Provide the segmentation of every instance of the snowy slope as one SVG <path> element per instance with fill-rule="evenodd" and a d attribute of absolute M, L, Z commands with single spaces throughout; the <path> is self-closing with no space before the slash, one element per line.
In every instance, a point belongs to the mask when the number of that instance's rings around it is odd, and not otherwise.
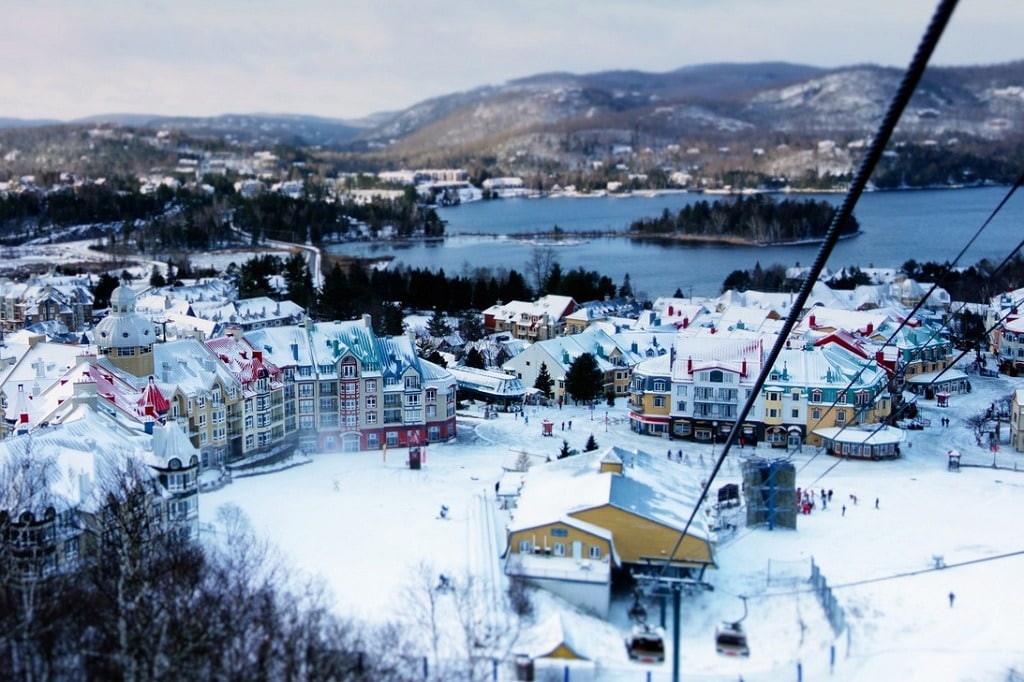
<path fill-rule="evenodd" d="M 1014 585 L 1024 569 L 1024 555 L 955 567 L 959 564 L 1023 551 L 1017 520 L 1024 498 L 1024 456 L 1004 448 L 995 454 L 977 445 L 962 421 L 1021 385 L 1020 380 L 972 378 L 974 393 L 954 397 L 948 410 L 924 402 L 922 409 L 934 426 L 909 433 L 903 459 L 891 462 L 841 461 L 807 448 L 794 456 L 798 486 L 834 490 L 833 505 L 799 518 L 797 531 L 742 528 L 718 541 L 719 570 L 709 572 L 716 590 L 684 597 L 680 654 L 685 680 L 795 680 L 799 664 L 806 679 L 821 679 L 829 672 L 830 646 L 837 652 L 833 680 L 1003 680 L 1010 669 L 1024 670 L 1024 650 L 1017 635 L 1024 611 L 1024 592 Z M 493 420 L 461 419 L 458 443 L 429 446 L 423 470 L 408 470 L 404 450 L 371 453 L 317 455 L 310 464 L 266 476 L 242 479 L 200 499 L 201 521 L 213 524 L 217 507 L 230 501 L 243 507 L 257 530 L 267 535 L 298 569 L 322 577 L 335 594 L 337 612 L 379 622 L 402 618 L 404 598 L 420 563 L 454 576 L 472 575 L 489 605 L 498 600 L 496 584 L 505 582 L 498 569 L 502 518 L 494 506 L 494 486 L 512 449 L 555 456 L 563 438 L 579 450 L 592 432 L 602 449 L 614 445 L 656 453 L 683 448 L 696 475 L 710 472 L 710 446 L 638 436 L 629 431 L 622 400 L 605 418 L 604 405 L 592 414 L 584 408 L 529 408 L 529 424 L 509 413 Z M 670 679 L 671 663 L 648 667 L 628 661 L 620 639 L 628 630 L 628 594 L 616 597 L 610 625 L 575 613 L 556 598 L 540 593 L 534 595 L 535 620 L 523 623 L 523 642 L 531 625 L 560 610 L 573 620 L 573 629 L 597 646 L 595 680 L 609 680 Z M 750 614 L 744 622 L 753 651 L 748 661 L 716 656 L 712 641 L 715 623 L 742 616 L 741 594 L 749 597 Z M 816 597 L 806 591 L 812 556 L 831 586 L 850 628 L 835 636 Z M 738 457 L 752 454 L 749 448 L 733 452 L 713 486 L 739 481 Z M 959 474 L 946 471 L 946 452 L 955 446 L 967 465 Z M 512 614 L 490 614 L 490 625 L 515 629 Z M 555 438 L 540 437 L 540 422 L 545 415 L 555 422 Z M 650 620 L 660 618 L 656 601 L 647 601 Z M 450 519 L 437 519 L 441 504 L 450 506 Z M 947 568 L 935 571 L 935 556 L 942 556 Z M 571 419 L 573 430 L 559 431 L 560 422 Z M 953 420 L 948 429 L 939 426 L 942 415 Z M 946 595 L 957 594 L 952 608 Z M 778 455 L 763 448 L 757 454 Z"/>

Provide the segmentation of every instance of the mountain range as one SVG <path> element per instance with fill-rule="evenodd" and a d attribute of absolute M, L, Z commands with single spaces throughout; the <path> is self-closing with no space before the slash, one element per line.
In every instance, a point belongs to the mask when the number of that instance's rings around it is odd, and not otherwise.
<path fill-rule="evenodd" d="M 231 114 L 213 117 L 176 117 L 117 114 L 91 117 L 72 123 L 109 122 L 136 126 L 177 128 L 188 134 L 313 146 L 412 162 L 451 161 L 469 157 L 528 158 L 557 163 L 579 163 L 613 144 L 641 149 L 710 141 L 720 145 L 739 140 L 773 146 L 793 140 L 829 138 L 841 142 L 869 138 L 902 78 L 901 70 L 868 64 L 829 69 L 788 63 L 693 65 L 662 74 L 623 70 L 580 75 L 552 72 L 428 99 L 396 112 L 384 112 L 357 121 L 292 114 Z M 1024 61 L 994 65 L 928 69 L 897 129 L 904 139 L 948 141 L 954 137 L 995 143 L 1019 138 L 1024 130 Z M 0 128 L 41 123 L 0 119 Z"/>

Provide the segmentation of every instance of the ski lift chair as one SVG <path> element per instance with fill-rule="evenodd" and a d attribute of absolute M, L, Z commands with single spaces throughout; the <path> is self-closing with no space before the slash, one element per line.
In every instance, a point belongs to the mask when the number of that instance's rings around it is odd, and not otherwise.
<path fill-rule="evenodd" d="M 747 617 L 747 610 L 746 597 L 740 596 L 744 604 L 744 613 L 740 620 L 734 622 L 724 621 L 716 628 L 715 637 L 716 652 L 723 655 L 730 656 L 748 657 L 750 652 L 747 636 L 742 627 L 742 621 Z"/>
<path fill-rule="evenodd" d="M 626 643 L 629 659 L 643 663 L 662 663 L 665 659 L 665 648 L 664 633 L 662 629 L 644 623 L 633 626 L 631 634 Z"/>

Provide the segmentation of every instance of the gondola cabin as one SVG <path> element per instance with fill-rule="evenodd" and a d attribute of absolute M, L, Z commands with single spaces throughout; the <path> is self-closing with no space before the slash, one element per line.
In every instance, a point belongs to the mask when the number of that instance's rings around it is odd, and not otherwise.
<path fill-rule="evenodd" d="M 748 641 L 745 633 L 738 623 L 723 623 L 716 629 L 715 640 L 715 644 L 717 653 L 728 656 L 740 656 L 745 657 L 749 656 L 749 650 Z"/>
<path fill-rule="evenodd" d="M 633 626 L 631 635 L 626 641 L 627 650 L 630 659 L 642 663 L 662 663 L 665 659 L 665 648 L 664 631 L 660 628 L 644 624 Z"/>

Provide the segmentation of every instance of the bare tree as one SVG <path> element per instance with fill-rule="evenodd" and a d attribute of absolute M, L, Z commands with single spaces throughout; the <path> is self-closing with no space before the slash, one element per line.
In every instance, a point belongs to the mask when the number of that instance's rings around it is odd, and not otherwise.
<path fill-rule="evenodd" d="M 533 287 L 538 294 L 542 292 L 554 268 L 556 261 L 555 253 L 553 247 L 533 247 L 531 254 L 525 265 L 525 269 L 528 276 L 532 281 Z"/>

